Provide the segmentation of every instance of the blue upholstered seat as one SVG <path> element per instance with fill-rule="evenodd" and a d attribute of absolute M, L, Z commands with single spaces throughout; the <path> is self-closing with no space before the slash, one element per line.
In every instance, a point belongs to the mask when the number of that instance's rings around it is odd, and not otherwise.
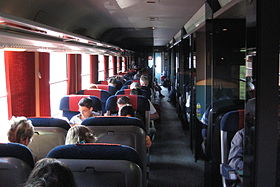
<path fill-rule="evenodd" d="M 90 97 L 93 101 L 93 110 L 96 111 L 101 111 L 102 109 L 102 105 L 100 99 L 94 96 L 86 95 L 67 95 L 62 98 L 60 102 L 60 105 L 59 109 L 63 111 L 63 116 L 68 118 L 70 120 L 74 115 L 79 114 L 78 108 L 79 110 L 78 104 L 81 99 L 86 97 Z"/>
<path fill-rule="evenodd" d="M 105 107 L 107 99 L 112 95 L 112 94 L 105 90 L 97 89 L 91 89 L 87 90 L 81 90 L 77 93 L 83 95 L 88 95 L 95 96 L 101 100 L 102 106 L 102 112 L 104 113 L 106 112 Z"/>

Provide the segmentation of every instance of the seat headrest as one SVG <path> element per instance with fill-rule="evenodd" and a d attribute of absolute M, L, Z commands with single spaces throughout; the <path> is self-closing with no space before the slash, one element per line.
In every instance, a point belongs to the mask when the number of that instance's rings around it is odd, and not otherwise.
<path fill-rule="evenodd" d="M 125 89 L 117 91 L 118 92 L 114 95 L 130 95 L 131 91 L 131 89 Z"/>
<path fill-rule="evenodd" d="M 126 89 L 130 89 L 130 85 L 123 85 L 121 89 L 121 90 Z"/>
<path fill-rule="evenodd" d="M 13 157 L 21 160 L 28 164 L 32 169 L 34 166 L 34 162 L 32 154 L 29 148 L 24 145 L 16 143 L 0 143 L 0 157 Z"/>
<path fill-rule="evenodd" d="M 228 112 L 225 114 L 223 116 L 220 123 L 221 125 L 221 130 L 229 132 L 235 132 L 244 127 L 244 110 L 234 110 L 236 111 L 232 111 Z"/>
<path fill-rule="evenodd" d="M 117 92 L 117 88 L 112 86 L 106 85 L 96 84 L 97 88 L 100 89 L 108 91 L 111 95 L 113 95 Z"/>
<path fill-rule="evenodd" d="M 83 95 L 88 95 L 95 96 L 101 100 L 102 101 L 106 101 L 111 95 L 108 91 L 99 89 L 90 89 L 86 90 L 81 90 L 77 93 Z"/>
<path fill-rule="evenodd" d="M 67 95 L 62 98 L 60 102 L 60 110 L 67 111 L 78 112 L 79 107 L 78 106 L 79 101 L 83 98 L 88 97 L 90 97 L 92 99 L 93 103 L 93 110 L 96 111 L 101 111 L 102 109 L 102 107 L 100 99 L 95 96 L 85 95 Z"/>
<path fill-rule="evenodd" d="M 90 159 L 111 160 L 125 160 L 130 161 L 137 164 L 142 168 L 142 162 L 139 157 L 138 153 L 132 148 L 128 146 L 116 144 L 93 143 L 92 143 L 88 143 L 84 144 L 73 144 L 57 146 L 48 153 L 47 157 L 51 158 L 64 159 Z"/>
<path fill-rule="evenodd" d="M 70 126 L 67 121 L 61 119 L 55 118 L 46 118 L 37 117 L 33 118 L 29 118 L 27 119 L 31 120 L 34 127 L 59 127 L 64 129 L 68 131 L 70 127 Z"/>
<path fill-rule="evenodd" d="M 150 105 L 148 99 L 143 96 L 139 95 L 112 95 L 114 96 L 110 96 L 106 102 L 106 111 L 116 112 L 118 111 L 117 102 L 117 101 L 120 97 L 125 96 L 129 97 L 130 101 L 130 103 L 134 109 L 134 110 L 138 112 L 142 112 L 149 111 L 150 109 Z"/>
<path fill-rule="evenodd" d="M 100 116 L 96 117 L 92 117 L 87 119 L 82 122 L 82 125 L 89 126 L 126 126 L 132 125 L 135 126 L 142 128 L 145 132 L 146 128 L 143 122 L 139 119 L 135 117 L 131 117 L 113 116 Z"/>

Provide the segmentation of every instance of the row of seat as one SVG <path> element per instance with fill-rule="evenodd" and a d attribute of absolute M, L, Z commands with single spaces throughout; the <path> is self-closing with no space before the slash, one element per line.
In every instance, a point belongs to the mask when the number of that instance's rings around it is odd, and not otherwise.
<path fill-rule="evenodd" d="M 76 180 L 79 185 L 84 186 L 93 182 L 98 186 L 111 186 L 111 184 L 117 184 L 117 186 L 146 186 L 146 164 L 147 166 L 146 156 L 145 137 L 146 135 L 144 126 L 142 121 L 137 118 L 129 117 L 98 117 L 85 120 L 82 124 L 87 126 L 93 130 L 98 138 L 98 142 L 103 142 L 100 144 L 64 145 L 66 133 L 70 126 L 66 121 L 60 119 L 50 118 L 30 118 L 35 128 L 36 132 L 29 147 L 38 158 L 42 158 L 46 156 L 54 158 L 58 158 L 67 165 L 68 165 L 73 172 Z M 29 173 L 34 165 L 32 157 L 28 150 L 25 146 L 18 144 L 10 144 L 0 144 L 0 160 L 1 182 L 6 185 L 13 175 L 5 174 L 15 171 L 19 163 L 22 172 L 15 182 L 10 185 L 15 186 L 21 182 L 27 177 L 26 173 Z"/>
<path fill-rule="evenodd" d="M 102 110 L 101 101 L 96 96 L 84 95 L 67 95 L 62 98 L 60 102 L 60 108 L 63 112 L 63 116 L 68 118 L 69 120 L 75 115 L 79 113 L 78 108 L 78 103 L 82 98 L 89 97 L 93 100 L 94 107 L 93 111 L 100 111 Z M 129 97 L 130 101 L 131 104 L 135 111 L 141 115 L 139 116 L 143 116 L 143 119 L 145 119 L 146 130 L 148 130 L 150 122 L 149 114 L 150 108 L 149 102 L 148 99 L 143 96 L 137 95 L 125 95 L 125 96 Z M 113 95 L 109 97 L 106 101 L 104 109 L 108 114 L 116 113 L 118 111 L 117 104 L 117 100 L 124 95 Z"/>
<path fill-rule="evenodd" d="M 92 144 L 64 145 L 56 147 L 49 152 L 47 156 L 49 158 L 55 158 L 59 160 L 71 169 L 77 186 L 133 186 L 142 187 L 144 182 L 143 173 L 143 164 L 136 151 L 132 148 L 128 146 L 113 144 L 97 144 Z M 4 144 L 0 144 L 0 150 L 1 154 L 0 163 L 0 179 L 1 181 L 0 186 L 10 187 L 21 186 L 26 180 L 31 171 L 34 166 L 34 164 L 31 151 L 25 146 L 21 144 L 11 143 Z"/>

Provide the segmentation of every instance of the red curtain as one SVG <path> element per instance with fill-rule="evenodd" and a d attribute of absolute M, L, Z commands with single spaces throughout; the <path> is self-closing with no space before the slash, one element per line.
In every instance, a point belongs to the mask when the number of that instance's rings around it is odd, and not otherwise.
<path fill-rule="evenodd" d="M 127 70 L 128 57 L 125 57 L 124 60 L 124 72 L 128 71 Z"/>
<path fill-rule="evenodd" d="M 35 116 L 36 113 L 35 106 L 35 56 L 34 52 L 16 52 L 6 51 L 4 54 L 5 58 L 6 82 L 7 86 L 8 98 L 8 109 L 9 119 L 12 115 L 17 116 Z"/>
<path fill-rule="evenodd" d="M 119 67 L 118 71 L 122 71 L 122 57 L 119 57 Z"/>
<path fill-rule="evenodd" d="M 90 55 L 90 79 L 91 83 L 97 83 L 98 81 L 98 55 Z"/>
<path fill-rule="evenodd" d="M 81 55 L 79 54 L 67 54 L 67 66 L 68 72 L 67 70 L 68 80 L 68 84 L 67 93 L 70 94 L 74 94 L 81 90 Z"/>
<path fill-rule="evenodd" d="M 105 81 L 108 77 L 108 68 L 109 60 L 109 56 L 104 56 L 104 79 Z"/>
<path fill-rule="evenodd" d="M 114 55 L 112 59 L 113 67 L 113 74 L 116 75 L 117 75 L 117 57 L 115 56 Z"/>
<path fill-rule="evenodd" d="M 40 76 L 39 80 L 40 106 L 40 116 L 50 116 L 50 87 L 49 83 L 50 77 L 49 71 L 50 73 L 50 57 L 49 53 L 39 53 L 39 63 L 40 61 L 39 68 Z"/>

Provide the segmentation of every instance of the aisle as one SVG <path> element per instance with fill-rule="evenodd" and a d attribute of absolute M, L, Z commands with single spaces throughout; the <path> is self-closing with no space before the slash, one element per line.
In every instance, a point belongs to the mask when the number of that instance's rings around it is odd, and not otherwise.
<path fill-rule="evenodd" d="M 204 167 L 202 161 L 195 163 L 191 152 L 189 143 L 188 132 L 184 131 L 175 111 L 175 107 L 170 104 L 167 100 L 168 98 L 166 97 L 161 100 L 161 119 L 160 126 L 157 127 L 157 133 L 156 138 L 153 143 L 151 150 L 150 164 L 149 187 L 154 187 L 158 186 L 163 187 L 174 187 L 172 186 L 181 187 L 203 187 L 203 171 Z"/>

